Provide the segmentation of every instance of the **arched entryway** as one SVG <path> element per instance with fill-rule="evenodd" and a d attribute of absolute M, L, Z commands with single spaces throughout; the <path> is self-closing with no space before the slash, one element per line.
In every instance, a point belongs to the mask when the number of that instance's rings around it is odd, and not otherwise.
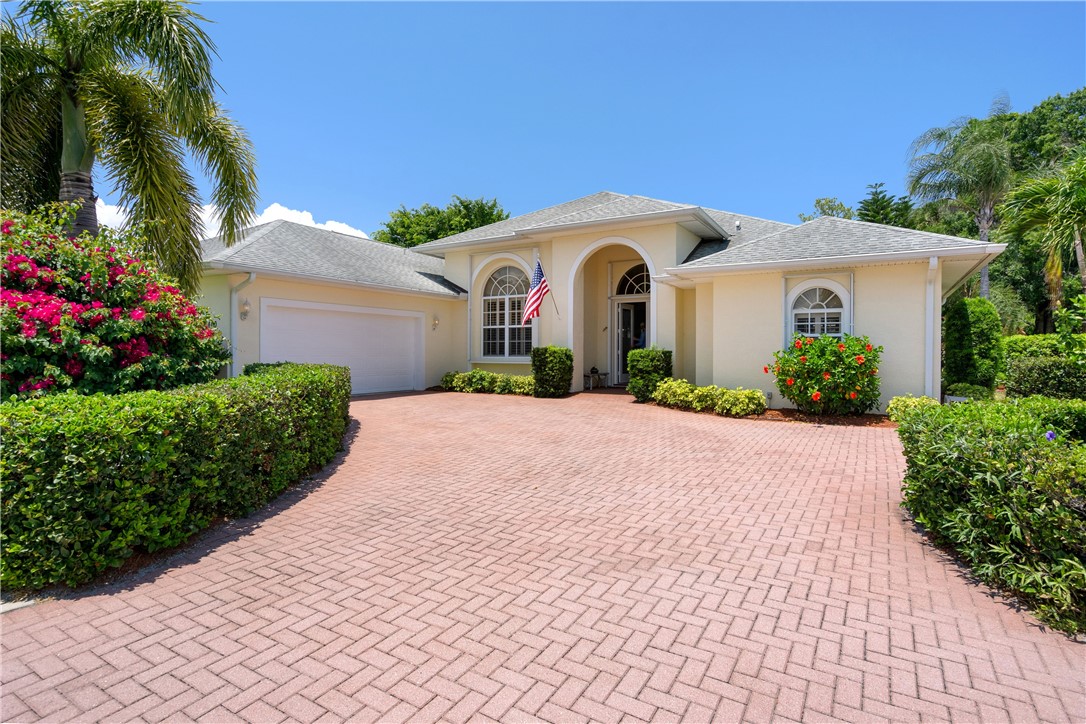
<path fill-rule="evenodd" d="M 614 237 L 601 240 L 585 249 L 571 273 L 570 326 L 570 338 L 574 352 L 576 383 L 595 368 L 609 385 L 624 385 L 628 380 L 627 355 L 632 348 L 651 346 L 656 341 L 653 269 L 651 260 L 634 241 Z"/>

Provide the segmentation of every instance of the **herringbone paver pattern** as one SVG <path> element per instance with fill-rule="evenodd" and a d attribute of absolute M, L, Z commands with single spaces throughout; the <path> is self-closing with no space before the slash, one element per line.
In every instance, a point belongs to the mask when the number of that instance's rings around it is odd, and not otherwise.
<path fill-rule="evenodd" d="M 130 584 L 3 614 L 3 720 L 287 721 L 710 721 L 1084 721 L 1085 649 L 998 601 L 920 539 L 898 509 L 902 460 L 894 430 L 728 420 L 630 404 L 624 396 L 587 394 L 556 401 L 475 395 L 431 394 L 354 401 L 355 434 L 346 458 L 320 482 L 289 494 L 264 515 L 212 533 L 193 549 Z"/>

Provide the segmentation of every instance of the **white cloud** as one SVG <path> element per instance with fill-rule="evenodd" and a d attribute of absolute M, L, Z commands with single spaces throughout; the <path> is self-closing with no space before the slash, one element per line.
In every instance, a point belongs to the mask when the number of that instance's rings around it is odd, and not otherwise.
<path fill-rule="evenodd" d="M 320 223 L 315 220 L 311 212 L 291 209 L 276 202 L 270 205 L 255 218 L 251 225 L 258 225 L 279 219 L 368 239 L 368 234 L 343 222 L 332 220 Z M 99 197 L 96 203 L 99 224 L 116 228 L 122 227 L 127 222 L 127 214 L 118 206 L 104 203 Z M 209 204 L 201 206 L 200 217 L 204 224 L 205 238 L 218 235 L 219 221 L 216 206 Z"/>

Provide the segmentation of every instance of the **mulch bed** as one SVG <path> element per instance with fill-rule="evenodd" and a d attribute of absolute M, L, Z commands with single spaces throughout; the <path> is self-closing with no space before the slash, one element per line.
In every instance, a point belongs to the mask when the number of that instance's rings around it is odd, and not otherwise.
<path fill-rule="evenodd" d="M 749 416 L 743 419 L 788 422 L 794 422 L 815 424 L 891 428 L 897 428 L 896 423 L 890 421 L 888 417 L 884 415 L 871 414 L 843 416 L 823 415 L 814 415 L 790 409 L 775 410 L 771 409 L 760 415 Z"/>

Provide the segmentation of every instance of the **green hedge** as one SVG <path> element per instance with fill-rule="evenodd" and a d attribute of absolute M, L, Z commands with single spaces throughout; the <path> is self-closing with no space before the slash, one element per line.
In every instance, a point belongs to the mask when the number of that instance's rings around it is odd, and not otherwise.
<path fill-rule="evenodd" d="M 944 321 L 944 379 L 947 385 L 958 383 L 966 383 L 992 389 L 1002 368 L 1004 358 L 1002 328 L 997 310 L 989 300 L 982 298 L 962 298 L 947 305 Z"/>
<path fill-rule="evenodd" d="M 441 387 L 448 391 L 472 393 L 489 393 L 531 396 L 534 390 L 534 382 L 533 377 L 501 374 L 479 369 L 475 369 L 468 372 L 460 372 L 456 371 L 448 373 L 442 377 Z"/>
<path fill-rule="evenodd" d="M 966 383 L 956 383 L 948 386 L 945 391 L 946 395 L 954 397 L 964 397 L 973 400 L 985 401 L 993 399 L 993 393 L 991 389 L 977 385 L 973 385 Z"/>
<path fill-rule="evenodd" d="M 900 422 L 901 418 L 909 413 L 916 408 L 932 406 L 937 406 L 941 403 L 933 398 L 925 396 L 915 397 L 911 395 L 905 395 L 892 398 L 887 405 L 887 415 L 890 420 L 894 422 Z"/>
<path fill-rule="evenodd" d="M 637 402 L 646 402 L 651 399 L 659 383 L 672 376 L 672 351 L 651 347 L 650 348 L 630 350 L 627 357 L 627 367 L 629 375 L 627 389 L 635 398 Z"/>
<path fill-rule="evenodd" d="M 544 346 L 531 349 L 531 359 L 534 382 L 533 396 L 541 398 L 554 398 L 566 396 L 571 390 L 573 370 L 573 352 L 568 348 L 557 346 Z"/>
<path fill-rule="evenodd" d="M 966 403 L 948 406 L 920 405 L 898 411 L 899 432 L 907 461 L 902 504 L 938 541 L 954 548 L 981 579 L 1012 593 L 1033 606 L 1039 618 L 1064 631 L 1086 631 L 1086 429 L 1086 401 L 1065 401 L 1036 397 L 1004 403 Z"/>
<path fill-rule="evenodd" d="M 1005 358 L 1008 364 L 1014 359 L 1026 357 L 1053 357 L 1062 355 L 1059 343 L 1059 336 L 1055 334 L 1039 334 L 1037 335 L 1013 335 L 1004 337 L 1003 342 Z M 1086 345 L 1086 335 L 1076 335 Z"/>
<path fill-rule="evenodd" d="M 138 551 L 152 551 L 179 545 L 219 516 L 239 516 L 256 508 L 334 458 L 346 429 L 351 376 L 346 368 L 314 365 L 282 365 L 252 375 L 164 392 L 150 391 L 110 396 L 65 394 L 0 405 L 0 429 L 4 442 L 0 459 L 2 550 L 0 581 L 5 586 L 37 588 L 60 582 L 75 586 L 120 563 Z"/>
<path fill-rule="evenodd" d="M 1072 358 L 1052 356 L 1053 357 L 1022 357 L 1010 359 L 1005 375 L 1007 395 L 1015 397 L 1025 397 L 1037 395 L 1066 399 L 1086 399 L 1086 367 Z"/>
<path fill-rule="evenodd" d="M 658 384 L 652 398 L 659 405 L 678 409 L 698 411 L 711 410 L 720 416 L 741 417 L 764 413 L 766 409 L 766 398 L 761 390 L 728 389 L 713 385 L 698 387 L 684 379 L 665 379 Z"/>

